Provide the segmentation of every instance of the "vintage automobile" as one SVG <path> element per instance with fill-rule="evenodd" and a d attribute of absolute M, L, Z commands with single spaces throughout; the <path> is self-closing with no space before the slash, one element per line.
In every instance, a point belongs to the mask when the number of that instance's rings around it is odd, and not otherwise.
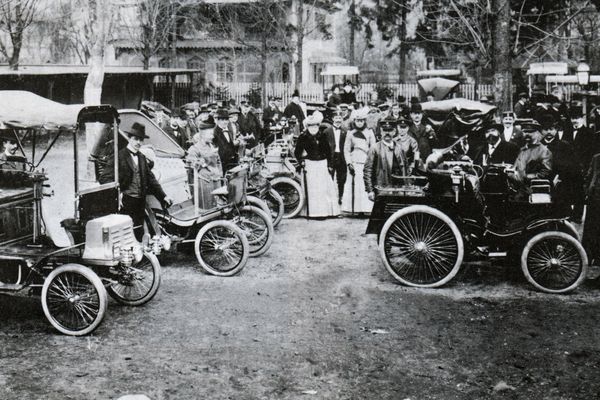
<path fill-rule="evenodd" d="M 263 202 L 256 204 L 247 195 L 248 178 L 247 168 L 237 169 L 223 180 L 208 182 L 198 175 L 194 165 L 185 161 L 185 150 L 145 115 L 136 110 L 119 110 L 122 129 L 126 130 L 136 122 L 144 124 L 148 138 L 145 142 L 142 151 L 146 151 L 154 165 L 153 170 L 159 182 L 174 203 L 168 210 L 164 210 L 158 202 L 148 199 L 151 206 L 148 211 L 156 219 L 154 224 L 151 220 L 148 226 L 153 228 L 148 247 L 160 255 L 165 243 L 185 244 L 191 243 L 200 248 L 196 253 L 198 261 L 203 270 L 213 275 L 230 276 L 238 273 L 245 266 L 248 255 L 253 257 L 264 254 L 272 245 L 274 230 L 271 214 L 262 210 Z M 202 239 L 202 235 L 212 236 L 221 240 L 213 241 L 213 250 L 199 245 L 208 241 Z M 208 222 L 220 222 L 211 230 L 207 231 L 201 230 Z M 205 185 L 215 190 L 208 198 L 203 197 Z M 236 257 L 217 257 L 216 254 L 228 254 L 229 249 L 233 249 Z M 246 240 L 238 239 L 238 230 L 232 228 L 231 221 L 239 229 Z M 123 134 L 119 146 L 125 146 Z M 205 250 L 210 252 L 210 256 L 201 254 Z"/>
<path fill-rule="evenodd" d="M 535 180 L 520 186 L 514 178 L 514 171 L 510 165 L 489 165 L 483 168 L 473 164 L 469 159 L 452 156 L 458 146 L 460 155 L 465 150 L 461 145 L 472 140 L 464 136 L 434 155 L 442 163 L 431 163 L 414 171 L 412 176 L 396 177 L 391 186 L 376 188 L 376 198 L 366 233 L 377 233 L 379 250 L 384 264 L 391 275 L 403 284 L 419 287 L 438 287 L 450 281 L 456 274 L 465 258 L 476 257 L 505 257 L 510 261 L 518 260 L 526 279 L 539 290 L 551 293 L 564 293 L 573 290 L 585 279 L 588 267 L 586 254 L 579 241 L 578 232 L 568 220 L 565 212 L 552 201 L 553 188 L 548 180 Z M 476 136 L 478 129 L 462 130 Z M 472 119 L 473 127 L 481 125 Z"/>
<path fill-rule="evenodd" d="M 118 133 L 118 114 L 112 106 L 62 105 L 25 91 L 0 91 L 0 122 L 6 133 L 11 134 L 18 143 L 21 155 L 27 159 L 25 169 L 14 170 L 5 166 L 0 171 L 0 261 L 0 293 L 40 295 L 45 318 L 61 333 L 74 336 L 90 334 L 101 322 L 107 309 L 107 293 L 117 301 L 125 305 L 138 306 L 150 301 L 156 295 L 161 279 L 160 264 L 153 254 L 144 251 L 134 237 L 132 222 L 128 216 L 116 214 L 118 206 L 118 182 L 100 182 L 101 171 L 110 164 L 118 171 L 118 163 L 108 161 L 116 156 L 116 141 Z"/>

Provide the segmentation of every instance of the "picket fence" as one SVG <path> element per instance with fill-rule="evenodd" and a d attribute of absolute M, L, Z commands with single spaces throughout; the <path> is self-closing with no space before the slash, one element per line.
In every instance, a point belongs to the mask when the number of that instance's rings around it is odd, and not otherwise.
<path fill-rule="evenodd" d="M 211 102 L 226 99 L 233 99 L 239 104 L 240 100 L 244 99 L 253 88 L 255 90 L 260 88 L 260 84 L 256 83 L 235 82 L 233 83 L 224 83 L 217 85 L 211 90 L 204 93 L 201 100 L 205 102 Z M 322 85 L 317 83 L 309 83 L 307 84 L 300 84 L 297 88 L 300 94 L 301 99 L 306 102 L 315 102 L 324 101 L 324 89 Z M 266 84 L 266 95 L 281 97 L 283 104 L 288 104 L 296 87 L 292 84 L 288 83 L 277 82 Z M 402 94 L 408 101 L 412 96 L 420 97 L 422 94 L 417 83 L 406 83 L 404 84 L 389 84 L 383 85 L 392 91 L 395 99 Z M 474 100 L 483 96 L 489 96 L 492 92 L 492 85 L 478 85 L 478 95 L 475 90 L 475 85 L 471 84 L 460 84 L 458 90 L 459 96 L 465 98 Z M 367 102 L 379 84 L 373 83 L 361 83 L 356 95 L 358 101 Z"/>

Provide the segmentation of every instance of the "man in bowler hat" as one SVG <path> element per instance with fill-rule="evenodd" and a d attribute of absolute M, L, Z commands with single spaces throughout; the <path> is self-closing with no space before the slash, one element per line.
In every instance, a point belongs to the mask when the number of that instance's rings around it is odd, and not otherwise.
<path fill-rule="evenodd" d="M 238 149 L 241 141 L 233 135 L 235 134 L 230 129 L 229 111 L 223 108 L 218 110 L 215 116 L 216 126 L 214 129 L 214 135 L 213 144 L 217 147 L 224 175 L 228 169 L 231 169 L 238 165 Z"/>

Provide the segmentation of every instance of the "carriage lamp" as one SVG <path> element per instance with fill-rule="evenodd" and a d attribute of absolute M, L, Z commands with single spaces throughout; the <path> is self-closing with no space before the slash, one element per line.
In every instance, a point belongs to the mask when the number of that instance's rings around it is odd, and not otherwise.
<path fill-rule="evenodd" d="M 457 165 L 452 168 L 451 180 L 452 178 L 452 185 L 455 196 L 455 202 L 458 203 L 459 201 L 459 188 L 462 182 L 462 174 L 461 176 L 462 168 Z"/>
<path fill-rule="evenodd" d="M 576 73 L 577 78 L 579 85 L 583 86 L 587 86 L 589 84 L 590 78 L 590 69 L 589 65 L 584 61 L 586 60 L 581 60 L 577 66 Z"/>

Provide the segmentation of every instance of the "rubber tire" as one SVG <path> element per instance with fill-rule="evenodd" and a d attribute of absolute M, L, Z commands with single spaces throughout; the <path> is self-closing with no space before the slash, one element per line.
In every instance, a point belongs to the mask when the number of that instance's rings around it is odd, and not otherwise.
<path fill-rule="evenodd" d="M 284 219 L 288 219 L 296 217 L 301 211 L 304 207 L 306 201 L 304 192 L 300 184 L 296 181 L 288 177 L 275 177 L 271 182 L 271 187 L 277 191 L 284 199 L 284 203 L 285 205 L 285 200 L 282 189 L 278 189 L 278 187 L 286 186 L 290 186 L 298 193 L 299 197 L 298 205 L 292 210 L 285 210 L 283 217 Z"/>
<path fill-rule="evenodd" d="M 405 285 L 415 287 L 430 288 L 442 286 L 451 280 L 458 272 L 462 263 L 464 255 L 464 245 L 461 233 L 455 223 L 444 213 L 431 207 L 423 205 L 413 205 L 397 211 L 389 217 L 383 227 L 379 237 L 379 241 L 378 245 L 381 257 L 386 268 L 391 275 L 400 282 Z M 420 284 L 408 281 L 398 275 L 391 266 L 387 258 L 384 245 L 385 239 L 389 230 L 396 220 L 403 216 L 412 213 L 423 213 L 431 215 L 438 218 L 450 228 L 453 234 L 457 244 L 457 258 L 453 267 L 445 277 L 435 282 L 427 284 Z"/>
<path fill-rule="evenodd" d="M 240 211 L 245 212 L 257 214 L 260 218 L 265 224 L 267 228 L 266 235 L 267 233 L 267 238 L 264 244 L 259 247 L 253 246 L 253 243 L 249 240 L 250 257 L 255 257 L 259 256 L 263 254 L 269 250 L 272 244 L 274 235 L 274 229 L 272 221 L 270 215 L 269 215 L 259 208 L 252 206 L 245 206 L 240 209 Z"/>
<path fill-rule="evenodd" d="M 256 207 L 267 213 L 268 216 L 271 217 L 271 212 L 267 203 L 263 200 L 258 197 L 254 196 L 246 196 L 247 201 L 248 205 Z"/>
<path fill-rule="evenodd" d="M 274 189 L 270 189 L 266 195 L 268 199 L 269 197 L 273 203 L 276 203 L 276 206 L 268 206 L 271 212 L 271 216 L 273 221 L 273 227 L 277 227 L 283 218 L 284 212 L 285 212 L 285 208 L 283 199 L 279 193 Z M 266 205 L 269 205 L 268 201 Z M 272 214 L 276 213 L 275 216 Z"/>
<path fill-rule="evenodd" d="M 65 264 L 53 270 L 45 279 L 42 288 L 41 299 L 43 311 L 46 317 L 53 327 L 63 334 L 73 336 L 81 336 L 86 335 L 92 332 L 99 326 L 103 319 L 106 312 L 108 300 L 106 290 L 101 280 L 95 272 L 86 266 L 78 264 Z M 99 301 L 99 310 L 93 322 L 83 329 L 79 330 L 71 330 L 59 324 L 50 313 L 47 301 L 48 291 L 52 282 L 56 277 L 65 272 L 69 272 L 81 275 L 87 279 L 94 287 L 98 295 Z"/>
<path fill-rule="evenodd" d="M 526 280 L 539 290 L 548 293 L 559 294 L 566 293 L 575 289 L 586 279 L 588 267 L 588 261 L 586 252 L 580 242 L 578 241 L 570 234 L 558 231 L 548 231 L 537 234 L 528 241 L 521 255 L 521 268 Z M 567 287 L 562 289 L 555 289 L 547 288 L 538 283 L 530 274 L 527 263 L 527 257 L 533 246 L 538 242 L 549 237 L 557 237 L 569 242 L 575 246 L 582 262 L 582 267 L 579 275 L 574 283 Z"/>
<path fill-rule="evenodd" d="M 239 227 L 230 221 L 220 220 L 216 220 L 204 225 L 199 231 L 196 236 L 194 244 L 194 251 L 199 264 L 206 273 L 217 276 L 222 276 L 226 277 L 235 275 L 241 271 L 246 265 L 250 252 L 249 244 L 246 236 Z M 240 240 L 242 244 L 242 256 L 237 266 L 230 270 L 224 272 L 213 268 L 204 261 L 200 254 L 200 243 L 203 236 L 211 229 L 216 226 L 223 226 L 233 231 Z"/>
<path fill-rule="evenodd" d="M 155 255 L 151 253 L 145 252 L 142 257 L 148 258 L 152 266 L 154 278 L 152 285 L 149 290 L 145 295 L 140 298 L 136 300 L 129 300 L 125 298 L 120 295 L 113 289 L 112 285 L 107 287 L 107 291 L 110 296 L 119 303 L 124 305 L 131 306 L 140 306 L 150 301 L 156 294 L 159 288 L 161 281 L 161 266 L 159 261 Z"/>

